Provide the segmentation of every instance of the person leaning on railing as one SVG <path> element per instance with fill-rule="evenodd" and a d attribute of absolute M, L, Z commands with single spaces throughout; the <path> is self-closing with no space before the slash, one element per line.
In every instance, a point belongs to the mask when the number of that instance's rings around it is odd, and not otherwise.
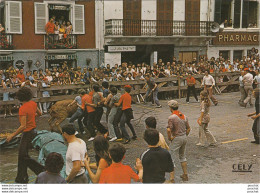
<path fill-rule="evenodd" d="M 46 35 L 48 36 L 47 39 L 49 42 L 53 42 L 53 36 L 50 36 L 50 34 L 54 34 L 55 24 L 54 23 L 54 19 L 52 18 L 51 17 L 49 21 L 45 26 Z"/>

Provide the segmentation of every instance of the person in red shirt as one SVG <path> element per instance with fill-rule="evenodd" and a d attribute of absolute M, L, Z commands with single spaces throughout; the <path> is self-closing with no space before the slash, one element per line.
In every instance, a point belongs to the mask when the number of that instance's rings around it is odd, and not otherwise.
<path fill-rule="evenodd" d="M 122 113 L 120 121 L 120 127 L 122 134 L 125 139 L 124 145 L 130 142 L 130 137 L 125 127 L 125 124 L 127 124 L 131 131 L 133 135 L 132 139 L 137 139 L 137 136 L 133 127 L 133 126 L 130 121 L 133 119 L 133 111 L 131 107 L 131 96 L 129 93 L 131 92 L 131 88 L 133 88 L 129 85 L 126 85 L 124 86 L 125 90 L 125 94 L 124 94 L 120 97 L 119 102 L 114 104 L 114 105 L 119 107 L 120 106 L 122 105 Z"/>
<path fill-rule="evenodd" d="M 51 18 L 48 23 L 47 23 L 45 27 L 45 32 L 46 30 L 47 35 L 52 34 L 54 34 L 55 24 L 54 25 L 54 20 L 55 19 Z"/>
<path fill-rule="evenodd" d="M 136 168 L 138 171 L 138 175 L 136 174 L 130 166 L 122 164 L 122 160 L 125 158 L 125 154 L 126 150 L 122 145 L 118 144 L 114 144 L 110 149 L 109 147 L 109 154 L 112 160 L 112 164 L 108 167 L 103 170 L 100 177 L 99 183 L 102 184 L 127 184 L 131 183 L 131 179 L 132 179 L 137 182 L 137 181 L 141 181 L 143 174 L 143 170 L 142 165 L 140 160 L 139 159 L 136 163 Z"/>
<path fill-rule="evenodd" d="M 87 127 L 88 131 L 90 132 L 91 138 L 90 137 L 89 141 L 92 141 L 96 135 L 95 128 L 94 129 L 95 112 L 95 108 L 91 106 L 92 102 L 92 98 L 91 93 L 86 92 L 88 93 L 82 96 L 82 104 L 81 108 L 82 108 L 84 112 L 85 110 L 85 114 L 83 122 Z"/>
<path fill-rule="evenodd" d="M 21 82 L 25 82 L 25 79 L 24 70 L 22 67 L 19 71 L 19 74 L 18 72 L 17 77 Z"/>
<path fill-rule="evenodd" d="M 195 86 L 196 82 L 194 77 L 192 75 L 190 71 L 189 74 L 186 80 L 187 82 L 188 87 L 187 91 L 187 95 L 186 102 L 189 103 L 190 92 L 192 91 L 193 95 L 197 102 L 199 102 L 196 94 Z"/>
<path fill-rule="evenodd" d="M 36 115 L 41 115 L 41 111 L 37 108 L 37 104 L 33 101 L 31 100 L 33 96 L 31 89 L 26 87 L 22 87 L 24 88 L 20 88 L 16 94 L 17 99 L 22 102 L 22 105 L 19 110 L 19 120 L 21 125 L 20 126 L 15 132 L 11 134 L 7 137 L 6 141 L 9 142 L 16 136 L 21 133 L 22 133 L 21 141 L 20 143 L 18 157 L 18 165 L 17 176 L 15 180 L 16 183 L 28 183 L 28 178 L 27 169 L 28 167 L 37 175 L 44 171 L 44 166 L 43 166 L 35 160 L 31 158 L 28 154 L 28 151 L 31 145 L 32 140 L 34 139 L 37 134 L 35 129 L 36 127 L 36 123 L 35 119 Z"/>
<path fill-rule="evenodd" d="M 45 26 L 45 30 L 47 35 L 47 39 L 48 43 L 54 43 L 55 26 L 54 22 L 54 18 L 51 18 L 47 24 Z"/>

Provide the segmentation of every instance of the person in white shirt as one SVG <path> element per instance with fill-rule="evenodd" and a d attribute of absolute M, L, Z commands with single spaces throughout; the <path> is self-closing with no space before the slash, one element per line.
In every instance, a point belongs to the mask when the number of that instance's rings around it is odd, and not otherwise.
<path fill-rule="evenodd" d="M 166 70 L 165 68 L 165 74 L 168 76 L 170 76 L 171 68 L 170 64 L 167 68 Z"/>
<path fill-rule="evenodd" d="M 260 88 L 260 77 L 259 70 L 257 69 L 255 70 L 256 74 L 254 78 L 254 82 L 256 85 L 256 87 Z"/>
<path fill-rule="evenodd" d="M 214 104 L 216 106 L 218 103 L 217 99 L 213 96 L 213 92 L 212 90 L 214 85 L 215 87 L 215 82 L 214 78 L 210 75 L 209 76 L 209 72 L 207 69 L 205 72 L 205 77 L 204 75 L 201 87 L 204 87 L 204 91 L 205 89 L 208 93 L 210 98 Z"/>
<path fill-rule="evenodd" d="M 245 71 L 241 71 L 241 76 L 239 78 L 239 88 L 241 95 L 241 97 L 238 103 L 241 105 L 242 103 L 242 106 L 246 97 L 245 89 L 244 88 L 243 77 L 245 73 L 243 72 Z"/>
<path fill-rule="evenodd" d="M 66 172 L 67 176 L 66 181 L 69 183 L 78 184 L 89 183 L 89 181 L 85 173 L 85 168 L 81 167 L 81 163 L 84 159 L 87 153 L 86 144 L 82 139 L 76 137 L 75 135 L 76 131 L 73 124 L 67 124 L 62 127 L 62 134 L 65 139 L 68 143 L 68 148 L 66 154 Z"/>
<path fill-rule="evenodd" d="M 243 103 L 242 106 L 246 107 L 248 102 L 250 105 L 251 107 L 252 105 L 252 98 L 253 86 L 252 88 L 253 80 L 253 76 L 250 72 L 249 74 L 249 70 L 247 70 L 245 76 L 244 74 L 243 80 L 245 92 L 247 96 L 244 101 L 244 105 Z"/>

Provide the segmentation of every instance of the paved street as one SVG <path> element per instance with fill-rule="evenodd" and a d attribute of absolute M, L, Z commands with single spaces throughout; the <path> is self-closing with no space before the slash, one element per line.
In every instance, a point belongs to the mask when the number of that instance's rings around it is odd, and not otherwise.
<path fill-rule="evenodd" d="M 219 101 L 219 105 L 210 107 L 211 120 L 209 125 L 209 129 L 216 138 L 220 145 L 214 148 L 206 147 L 198 147 L 195 145 L 198 141 L 198 130 L 197 119 L 199 115 L 199 103 L 195 103 L 194 97 L 190 99 L 190 104 L 185 104 L 185 98 L 178 100 L 181 104 L 179 110 L 188 116 L 192 130 L 189 137 L 187 148 L 188 170 L 190 179 L 188 183 L 260 183 L 260 146 L 249 142 L 253 140 L 251 128 L 253 123 L 251 119 L 246 116 L 249 112 L 254 112 L 254 107 L 242 108 L 236 103 L 239 99 L 239 92 L 234 93 L 228 93 L 216 96 Z M 135 160 L 146 148 L 146 144 L 142 138 L 142 134 L 144 130 L 144 119 L 149 116 L 155 116 L 158 122 L 158 129 L 166 138 L 166 131 L 167 119 L 170 114 L 169 108 L 167 106 L 167 101 L 161 101 L 163 108 L 157 109 L 149 104 L 145 105 L 133 105 L 135 119 L 132 121 L 135 127 L 139 138 L 135 141 L 131 141 L 131 143 L 126 145 L 127 151 L 126 158 L 124 163 L 129 164 L 133 167 Z M 17 149 L 0 151 L 0 161 L 1 181 L 12 180 L 16 176 Z M 2 132 L 9 132 L 13 129 L 17 128 L 18 124 L 18 117 L 12 117 L 14 118 L 0 119 Z M 38 129 L 50 129 L 46 123 L 48 115 L 38 118 L 37 124 Z M 182 173 L 180 165 L 176 160 L 176 175 L 175 179 L 176 183 L 182 183 L 179 177 Z M 248 171 L 248 165 L 252 165 L 251 172 L 232 172 L 233 166 L 236 171 L 240 163 L 241 167 Z M 92 159 L 94 161 L 92 143 L 87 143 L 89 152 Z M 35 151 L 32 153 L 36 156 L 38 152 Z"/>

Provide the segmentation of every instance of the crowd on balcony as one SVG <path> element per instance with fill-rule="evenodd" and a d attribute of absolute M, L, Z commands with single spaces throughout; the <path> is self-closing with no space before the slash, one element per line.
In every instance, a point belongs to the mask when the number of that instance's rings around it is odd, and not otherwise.
<path fill-rule="evenodd" d="M 241 61 L 237 59 L 232 62 L 228 59 L 224 59 L 221 55 L 217 58 L 212 58 L 208 60 L 207 58 L 202 58 L 197 62 L 195 57 L 192 62 L 184 63 L 173 58 L 173 63 L 168 62 L 164 63 L 160 58 L 157 64 L 156 62 L 151 66 L 145 63 L 139 64 L 128 63 L 124 62 L 120 65 L 116 64 L 111 68 L 109 64 L 97 68 L 85 67 L 69 68 L 66 61 L 65 61 L 61 67 L 55 67 L 51 69 L 46 68 L 44 72 L 42 69 L 24 72 L 24 69 L 16 69 L 12 66 L 4 70 L 0 70 L 0 88 L 33 87 L 48 87 L 56 85 L 76 85 L 83 84 L 81 85 L 89 84 L 100 81 L 119 81 L 140 80 L 144 80 L 144 76 L 148 73 L 152 75 L 155 78 L 160 78 L 176 76 L 185 77 L 190 71 L 193 75 L 200 74 L 204 74 L 207 70 L 211 73 L 232 72 L 248 70 L 254 75 L 256 84 L 260 82 L 259 73 L 258 73 L 260 64 L 259 59 L 259 54 L 257 49 L 253 48 L 252 49 L 249 56 L 244 56 Z M 46 98 L 51 95 L 68 94 L 69 90 L 64 90 L 62 91 L 54 91 L 51 93 L 47 92 L 43 93 Z M 7 91 L 3 96 L 3 101 L 14 100 Z M 228 81 L 228 76 L 223 76 L 218 79 L 218 82 Z M 179 84 L 182 86 L 187 85 L 184 77 Z M 172 85 L 178 86 L 177 81 L 173 81 Z M 5 115 L 8 108 L 6 106 Z M 35 97 L 38 95 L 35 92 Z M 11 110 L 9 112 L 11 115 Z"/>
<path fill-rule="evenodd" d="M 62 16 L 58 19 L 56 21 L 56 16 L 52 16 L 49 21 L 45 26 L 45 30 L 48 37 L 47 40 L 48 41 L 47 43 L 49 48 L 53 48 L 65 46 L 66 47 L 71 47 L 72 42 L 71 41 L 71 36 L 73 29 L 72 23 L 68 20 L 67 22 L 64 18 L 64 16 Z"/>

